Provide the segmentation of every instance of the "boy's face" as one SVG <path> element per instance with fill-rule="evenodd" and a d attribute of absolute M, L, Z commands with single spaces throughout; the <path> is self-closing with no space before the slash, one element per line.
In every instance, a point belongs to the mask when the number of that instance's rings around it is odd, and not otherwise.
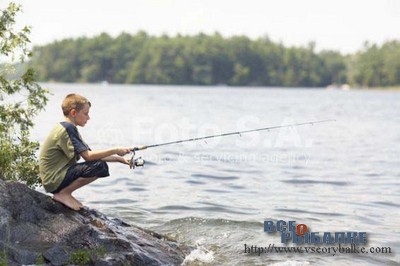
<path fill-rule="evenodd" d="M 71 113 L 74 118 L 75 125 L 78 126 L 84 127 L 87 122 L 90 118 L 89 115 L 89 111 L 90 107 L 89 104 L 85 104 L 84 108 L 78 112 L 75 109 L 71 111 Z"/>

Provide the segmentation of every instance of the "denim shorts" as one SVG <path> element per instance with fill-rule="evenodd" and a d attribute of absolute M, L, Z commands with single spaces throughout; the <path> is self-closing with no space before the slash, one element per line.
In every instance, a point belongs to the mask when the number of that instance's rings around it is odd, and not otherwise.
<path fill-rule="evenodd" d="M 58 188 L 52 192 L 50 192 L 54 194 L 59 192 L 71 184 L 79 178 L 90 178 L 95 177 L 100 178 L 109 176 L 109 171 L 107 163 L 103 161 L 99 160 L 97 161 L 88 161 L 80 163 L 75 164 L 69 167 L 69 168 L 64 179 Z"/>

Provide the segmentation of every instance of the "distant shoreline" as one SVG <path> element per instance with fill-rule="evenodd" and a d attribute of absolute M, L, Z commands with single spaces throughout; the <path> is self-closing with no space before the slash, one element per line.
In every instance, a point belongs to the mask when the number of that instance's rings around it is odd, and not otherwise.
<path fill-rule="evenodd" d="M 360 89 L 364 90 L 379 90 L 383 91 L 381 90 L 394 91 L 400 91 L 400 86 L 389 86 L 387 87 L 377 87 L 363 88 Z"/>
<path fill-rule="evenodd" d="M 390 86 L 386 87 L 352 87 L 348 90 L 359 91 L 400 91 L 400 86 Z"/>

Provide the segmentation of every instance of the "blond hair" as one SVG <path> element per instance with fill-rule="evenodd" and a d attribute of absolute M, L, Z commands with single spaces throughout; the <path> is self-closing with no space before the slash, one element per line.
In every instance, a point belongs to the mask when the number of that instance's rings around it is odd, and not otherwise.
<path fill-rule="evenodd" d="M 85 104 L 88 104 L 90 108 L 91 104 L 89 100 L 88 102 L 88 99 L 78 94 L 72 93 L 73 94 L 68 94 L 63 101 L 61 106 L 64 116 L 68 116 L 72 109 L 76 109 L 77 113 L 78 112 L 84 108 Z"/>

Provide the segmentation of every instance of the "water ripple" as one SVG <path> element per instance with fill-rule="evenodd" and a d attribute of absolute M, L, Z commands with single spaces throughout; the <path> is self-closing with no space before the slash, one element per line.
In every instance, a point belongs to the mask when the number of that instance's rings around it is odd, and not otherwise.
<path fill-rule="evenodd" d="M 249 215 L 247 214 L 252 214 L 251 212 L 239 211 L 237 207 L 236 210 L 231 210 L 233 209 L 219 206 L 197 207 L 190 207 L 182 205 L 169 205 L 158 208 L 153 212 L 158 213 L 160 213 L 158 212 L 165 213 L 162 211 L 180 211 L 184 210 L 199 211 L 214 212 L 223 213 L 240 214 L 244 214 Z"/>
<path fill-rule="evenodd" d="M 97 204 L 116 205 L 117 204 L 127 204 L 134 203 L 138 202 L 136 200 L 126 199 L 116 199 L 114 200 L 108 200 L 94 201 L 90 201 L 90 203 Z"/>
<path fill-rule="evenodd" d="M 193 174 L 191 175 L 192 177 L 203 178 L 213 179 L 222 180 L 232 180 L 239 179 L 239 177 L 235 176 L 219 176 L 211 175 L 197 174 Z"/>
<path fill-rule="evenodd" d="M 276 211 L 281 212 L 299 213 L 304 213 L 320 215 L 331 216 L 346 216 L 343 214 L 337 213 L 333 213 L 315 212 L 309 211 L 297 209 L 287 209 L 277 208 Z"/>
<path fill-rule="evenodd" d="M 242 227 L 243 228 L 250 228 L 250 227 L 258 229 L 263 227 L 263 223 L 254 221 L 249 221 L 229 220 L 220 218 L 216 219 L 212 219 L 193 217 L 187 217 L 183 218 L 180 218 L 168 221 L 162 225 L 163 227 L 168 226 L 173 226 L 175 229 L 175 226 L 179 226 L 181 227 L 185 225 L 192 227 L 194 225 L 200 225 L 214 227 L 214 228 L 219 226 L 230 225 L 238 225 Z"/>
<path fill-rule="evenodd" d="M 375 202 L 372 202 L 372 203 L 386 206 L 393 207 L 400 207 L 400 204 L 398 204 L 391 202 L 383 201 L 385 202 L 379 201 Z"/>
<path fill-rule="evenodd" d="M 112 179 L 111 184 L 116 185 L 114 184 L 119 184 L 124 182 L 128 182 L 132 181 L 132 178 L 130 177 L 120 177 Z M 104 184 L 100 185 L 101 186 L 108 186 L 108 184 L 106 184 L 102 185 Z"/>
<path fill-rule="evenodd" d="M 365 176 L 372 177 L 376 177 L 381 176 L 381 174 L 375 173 L 369 173 L 365 174 Z"/>
<path fill-rule="evenodd" d="M 136 187 L 132 187 L 128 188 L 128 191 L 137 192 L 140 191 L 138 192 L 143 191 L 147 191 L 147 189 Z"/>
<path fill-rule="evenodd" d="M 295 179 L 290 179 L 288 180 L 282 180 L 281 182 L 292 184 L 324 184 L 340 186 L 345 186 L 350 184 L 349 182 L 337 181 L 325 181 L 309 180 L 301 179 L 303 180 Z"/>
<path fill-rule="evenodd" d="M 206 192 L 217 193 L 230 193 L 230 191 L 223 190 L 209 189 L 204 189 L 206 190 L 202 190 Z"/>
<path fill-rule="evenodd" d="M 259 174 L 263 172 L 259 170 L 251 170 L 247 169 L 245 170 L 241 170 L 234 168 L 236 169 L 221 169 L 222 171 L 230 173 L 237 173 L 254 174 Z"/>
<path fill-rule="evenodd" d="M 229 187 L 233 189 L 244 189 L 247 188 L 241 185 L 230 185 Z"/>
<path fill-rule="evenodd" d="M 207 184 L 205 182 L 190 180 L 186 180 L 188 181 L 184 181 L 187 183 L 196 185 L 200 185 Z"/>

